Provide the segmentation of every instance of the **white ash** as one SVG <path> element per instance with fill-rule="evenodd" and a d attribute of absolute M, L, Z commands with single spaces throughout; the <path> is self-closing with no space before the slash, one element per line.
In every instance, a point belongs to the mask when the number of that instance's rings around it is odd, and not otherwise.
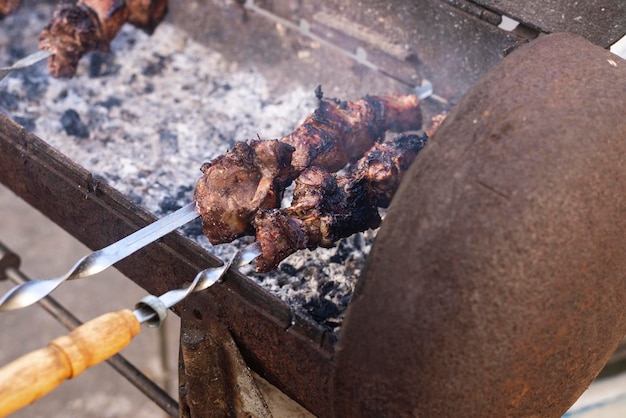
<path fill-rule="evenodd" d="M 82 59 L 75 78 L 58 80 L 49 76 L 44 64 L 10 76 L 0 84 L 0 110 L 100 178 L 158 216 L 162 216 L 190 202 L 201 164 L 226 151 L 238 140 L 278 138 L 290 132 L 316 107 L 314 92 L 295 88 L 287 94 L 276 96 L 272 94 L 263 76 L 253 68 L 242 68 L 236 63 L 226 61 L 220 54 L 191 40 L 184 32 L 167 23 L 162 23 L 151 37 L 127 24 L 113 42 L 110 53 L 94 53 Z M 249 276 L 295 308 L 307 313 L 318 322 L 336 330 L 340 323 L 356 280 L 361 272 L 375 233 L 370 231 L 343 240 L 334 248 L 298 252 L 284 261 L 276 272 L 257 274 L 248 269 Z M 36 50 L 37 36 L 52 14 L 52 6 L 38 3 L 4 19 L 0 28 L 0 65 L 7 65 Z M 234 250 L 232 244 L 212 248 L 202 233 L 199 220 L 182 228 L 185 233 L 222 259 Z"/>

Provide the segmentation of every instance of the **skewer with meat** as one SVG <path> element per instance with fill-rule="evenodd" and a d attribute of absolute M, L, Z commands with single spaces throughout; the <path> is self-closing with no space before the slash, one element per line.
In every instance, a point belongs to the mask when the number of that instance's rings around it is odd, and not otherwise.
<path fill-rule="evenodd" d="M 21 4 L 21 0 L 0 0 L 0 18 L 1 18 L 12 13 L 19 8 L 20 4 Z"/>
<path fill-rule="evenodd" d="M 322 247 L 332 247 L 337 240 L 365 230 L 378 227 L 381 221 L 377 207 L 388 207 L 399 184 L 421 148 L 426 144 L 427 136 L 403 135 L 392 141 L 376 145 L 345 175 L 334 174 L 320 167 L 309 167 L 296 179 L 292 205 L 285 209 L 258 210 L 252 223 L 256 231 L 256 240 L 261 244 L 262 254 L 256 261 L 257 271 L 264 272 L 275 269 L 284 258 L 300 249 Z"/>
<path fill-rule="evenodd" d="M 299 126 L 290 134 L 278 140 L 259 140 L 248 143 L 238 142 L 232 150 L 202 166 L 203 175 L 197 183 L 194 196 L 202 217 L 203 231 L 213 244 L 229 242 L 241 236 L 254 234 L 252 221 L 259 209 L 279 208 L 285 188 L 308 167 L 317 167 L 334 172 L 355 161 L 383 137 L 387 130 L 398 132 L 421 129 L 421 114 L 417 98 L 413 95 L 369 96 L 353 102 L 342 102 L 330 99 L 322 99 L 319 93 L 320 100 L 317 109 Z"/>
<path fill-rule="evenodd" d="M 75 4 L 60 3 L 57 8 L 50 23 L 42 32 L 39 37 L 39 48 L 54 53 L 48 60 L 49 72 L 55 77 L 70 77 L 74 75 L 79 61 L 86 53 L 97 50 L 108 51 L 111 42 L 124 23 L 128 22 L 151 34 L 165 16 L 167 9 L 167 0 L 80 0 Z"/>

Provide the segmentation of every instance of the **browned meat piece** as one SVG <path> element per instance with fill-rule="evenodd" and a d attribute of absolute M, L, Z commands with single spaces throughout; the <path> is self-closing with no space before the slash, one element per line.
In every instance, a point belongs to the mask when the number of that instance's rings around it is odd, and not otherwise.
<path fill-rule="evenodd" d="M 447 115 L 447 113 L 441 113 L 432 117 L 430 121 L 430 127 L 425 131 L 428 136 L 429 137 L 433 137 L 432 136 L 443 122 L 445 119 Z"/>
<path fill-rule="evenodd" d="M 152 34 L 158 25 L 164 18 L 167 12 L 168 4 L 167 0 L 126 0 L 127 5 L 129 12 L 128 22 L 133 25 L 144 30 L 147 34 Z"/>
<path fill-rule="evenodd" d="M 1 18 L 13 12 L 18 9 L 21 3 L 21 0 L 0 0 L 0 18 Z"/>
<path fill-rule="evenodd" d="M 391 95 L 386 97 L 370 96 L 351 102 L 342 102 L 335 100 L 320 100 L 318 107 L 295 131 L 280 140 L 291 144 L 295 149 L 292 165 L 298 172 L 310 166 L 320 166 L 332 171 L 340 170 L 349 162 L 354 162 L 376 142 L 380 140 L 386 130 L 398 132 L 420 129 L 422 117 L 417 97 L 413 95 Z"/>
<path fill-rule="evenodd" d="M 208 163 L 203 164 L 201 170 L 204 174 L 197 184 L 194 197 L 202 214 L 202 221 L 204 233 L 212 243 L 229 242 L 236 238 L 253 232 L 250 221 L 259 208 L 269 209 L 279 206 L 285 187 L 291 182 L 290 165 L 293 148 L 287 144 L 274 140 L 269 141 L 253 141 L 249 144 L 242 142 L 236 143 L 234 149 Z"/>
<path fill-rule="evenodd" d="M 342 237 L 351 235 L 356 232 L 378 227 L 380 223 L 380 217 L 366 178 L 359 176 L 348 178 L 334 175 L 319 167 L 311 167 L 304 170 L 296 180 L 293 202 L 291 207 L 284 209 L 259 210 L 253 222 L 256 231 L 256 240 L 261 243 L 263 254 L 256 261 L 257 271 L 263 272 L 275 269 L 280 261 L 300 249 L 321 247 L 332 247 L 335 241 Z"/>
<path fill-rule="evenodd" d="M 61 3 L 55 11 L 51 22 L 41 33 L 39 39 L 39 48 L 53 53 L 48 62 L 49 72 L 56 77 L 70 77 L 74 75 L 80 58 L 88 52 L 96 50 L 108 50 L 111 41 L 128 18 L 129 12 L 123 0 L 86 0 L 73 5 Z"/>
<path fill-rule="evenodd" d="M 96 50 L 108 51 L 111 42 L 127 20 L 151 33 L 162 19 L 167 9 L 167 2 L 163 0 L 81 0 L 75 5 L 63 3 L 58 6 L 49 25 L 42 32 L 39 37 L 39 48 L 54 53 L 48 60 L 49 72 L 55 77 L 72 77 L 75 73 L 79 60 L 87 53 Z"/>
<path fill-rule="evenodd" d="M 342 168 L 350 161 L 355 161 L 377 141 L 381 139 L 387 129 L 402 130 L 419 129 L 421 125 L 421 115 L 417 98 L 412 95 L 407 96 L 393 95 L 385 97 L 369 97 L 353 102 L 341 102 L 333 100 L 321 100 L 317 109 L 293 132 L 279 140 L 270 142 L 282 144 L 264 150 L 263 158 L 259 155 L 255 141 L 248 147 L 239 142 L 232 151 L 203 166 L 203 175 L 196 187 L 194 198 L 198 204 L 202 218 L 204 232 L 213 244 L 228 242 L 251 232 L 250 224 L 257 210 L 279 207 L 284 188 L 306 168 L 310 166 L 320 167 L 332 172 Z M 269 170 L 264 177 L 259 173 L 265 163 L 259 165 L 252 162 L 264 159 L 270 161 L 269 167 L 280 166 L 280 178 L 273 178 L 273 171 Z M 233 184 L 235 178 L 239 179 L 237 185 Z M 267 190 L 272 190 L 269 196 Z"/>
<path fill-rule="evenodd" d="M 367 100 L 380 103 L 383 107 L 382 124 L 385 130 L 396 132 L 402 132 L 412 130 L 419 130 L 422 126 L 422 118 L 421 109 L 418 105 L 418 98 L 414 95 L 402 95 L 396 94 L 385 96 L 376 96 L 365 98 Z"/>
<path fill-rule="evenodd" d="M 83 5 L 91 9 L 96 13 L 101 30 L 101 37 L 99 41 L 99 48 L 104 51 L 108 50 L 111 42 L 123 25 L 128 19 L 130 14 L 127 6 L 125 0 L 79 0 L 78 5 Z"/>
<path fill-rule="evenodd" d="M 356 164 L 356 171 L 363 174 L 369 180 L 371 188 L 377 199 L 376 206 L 384 208 L 388 207 L 404 175 L 414 160 L 417 154 L 426 143 L 428 136 L 408 135 L 402 135 L 389 142 L 375 144 Z"/>
<path fill-rule="evenodd" d="M 90 8 L 84 5 L 76 5 L 60 4 L 55 11 L 51 22 L 41 33 L 39 39 L 39 48 L 54 53 L 48 60 L 48 70 L 55 77 L 72 77 L 75 73 L 78 62 L 83 55 L 100 47 L 102 35 L 101 28 L 96 13 Z"/>
<path fill-rule="evenodd" d="M 360 160 L 354 169 L 344 176 L 332 174 L 325 170 L 317 167 L 306 168 L 297 179 L 292 206 L 284 209 L 258 210 L 252 224 L 256 230 L 256 240 L 261 244 L 262 254 L 256 261 L 257 270 L 263 272 L 275 269 L 284 258 L 300 249 L 322 247 L 332 247 L 337 240 L 367 229 L 379 227 L 380 221 L 377 207 L 388 205 L 404 174 L 426 142 L 426 136 L 404 135 L 387 144 L 378 144 Z"/>

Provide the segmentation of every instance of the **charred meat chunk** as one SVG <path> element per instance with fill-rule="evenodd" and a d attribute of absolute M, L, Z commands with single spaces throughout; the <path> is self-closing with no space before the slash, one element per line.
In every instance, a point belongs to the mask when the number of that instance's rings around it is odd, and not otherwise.
<path fill-rule="evenodd" d="M 125 0 L 129 10 L 128 24 L 129 23 L 143 30 L 148 34 L 152 34 L 158 25 L 164 18 L 168 9 L 168 4 L 167 0 Z"/>
<path fill-rule="evenodd" d="M 269 209 L 279 206 L 284 190 L 291 181 L 290 165 L 293 146 L 275 140 L 263 141 L 257 140 L 250 143 L 237 142 L 232 150 L 205 164 L 201 168 L 203 175 L 196 185 L 194 198 L 202 215 L 203 232 L 213 244 L 228 242 L 254 231 L 250 222 L 259 208 Z"/>
<path fill-rule="evenodd" d="M 304 170 L 296 180 L 292 205 L 284 209 L 259 210 L 254 219 L 253 223 L 256 230 L 256 240 L 261 243 L 263 255 L 257 259 L 257 271 L 268 271 L 276 268 L 280 262 L 289 255 L 301 249 L 313 249 L 317 247 L 332 247 L 335 241 L 342 237 L 349 236 L 356 232 L 378 227 L 380 223 L 380 217 L 366 178 L 359 176 L 348 178 L 334 175 L 326 170 L 318 167 L 311 167 Z"/>
<path fill-rule="evenodd" d="M 90 8 L 84 5 L 74 5 L 61 4 L 55 11 L 52 21 L 41 33 L 39 39 L 39 48 L 54 53 L 48 60 L 48 67 L 51 74 L 56 77 L 70 77 L 74 75 L 80 58 L 86 53 L 100 48 L 102 36 L 101 29 L 96 13 Z"/>
<path fill-rule="evenodd" d="M 353 102 L 343 102 L 336 100 L 320 100 L 317 109 L 300 125 L 290 134 L 280 140 L 295 147 L 292 165 L 299 172 L 310 166 L 323 167 L 331 171 L 336 171 L 344 167 L 347 163 L 356 161 L 376 142 L 380 140 L 386 131 L 402 132 L 421 128 L 421 113 L 417 97 L 413 95 L 391 95 L 387 96 L 369 96 Z"/>
<path fill-rule="evenodd" d="M 346 175 L 333 174 L 319 167 L 306 168 L 295 181 L 294 197 L 290 207 L 282 209 L 259 210 L 253 221 L 257 241 L 261 244 L 262 254 L 256 261 L 257 270 L 263 272 L 275 269 L 284 258 L 301 249 L 313 249 L 319 247 L 332 247 L 337 240 L 365 230 L 378 227 L 381 221 L 378 211 L 379 206 L 388 206 L 403 176 L 414 160 L 418 152 L 426 143 L 426 136 L 412 135 L 403 135 L 388 143 L 375 145 Z"/>
<path fill-rule="evenodd" d="M 375 144 L 357 163 L 355 171 L 359 173 L 368 179 L 370 188 L 376 197 L 376 206 L 383 208 L 388 207 L 405 174 L 415 159 L 419 151 L 425 146 L 428 136 L 424 135 L 402 135 L 389 142 Z"/>

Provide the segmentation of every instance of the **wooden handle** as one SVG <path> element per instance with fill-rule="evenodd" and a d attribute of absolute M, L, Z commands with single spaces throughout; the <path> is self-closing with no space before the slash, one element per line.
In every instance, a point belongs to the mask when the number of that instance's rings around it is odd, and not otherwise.
<path fill-rule="evenodd" d="M 55 339 L 46 347 L 25 355 L 0 369 L 0 418 L 5 416 L 33 402 L 54 389 L 65 380 L 81 374 L 85 369 L 101 362 L 116 354 L 130 343 L 140 330 L 140 323 L 129 309 L 116 312 L 108 313 L 87 322 L 66 335 Z"/>

